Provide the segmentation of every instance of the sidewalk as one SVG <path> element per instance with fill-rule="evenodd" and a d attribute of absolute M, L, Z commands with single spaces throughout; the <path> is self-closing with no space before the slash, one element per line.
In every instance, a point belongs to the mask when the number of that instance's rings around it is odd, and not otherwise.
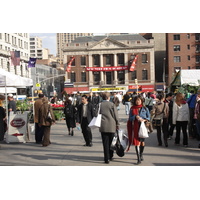
<path fill-rule="evenodd" d="M 84 140 L 81 131 L 75 130 L 74 136 L 69 136 L 66 127 L 65 121 L 59 121 L 54 125 L 52 126 L 51 133 L 51 145 L 47 147 L 43 147 L 39 144 L 35 144 L 34 135 L 31 135 L 30 142 L 23 144 L 25 143 L 1 143 L 0 154 L 0 165 L 3 166 L 134 166 L 137 161 L 134 146 L 132 146 L 129 152 L 125 154 L 125 156 L 121 158 L 114 154 L 114 158 L 109 165 L 104 163 L 103 158 L 103 148 L 100 134 L 97 129 L 93 131 L 93 147 L 84 147 Z M 144 160 L 140 166 L 200 166 L 200 150 L 198 147 L 198 141 L 194 139 L 189 139 L 189 145 L 187 148 L 180 146 L 174 146 L 174 140 L 169 140 L 169 147 L 167 148 L 163 146 L 158 148 L 155 130 L 146 140 L 146 146 L 144 152 Z M 120 124 L 120 129 L 126 129 L 127 114 L 125 115 L 124 107 L 122 104 L 119 112 Z"/>

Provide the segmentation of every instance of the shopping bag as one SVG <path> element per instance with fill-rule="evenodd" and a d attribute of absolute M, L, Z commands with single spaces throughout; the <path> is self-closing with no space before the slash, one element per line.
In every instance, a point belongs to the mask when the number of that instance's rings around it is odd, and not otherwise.
<path fill-rule="evenodd" d="M 139 138 L 148 138 L 149 137 L 147 129 L 144 123 L 144 121 L 142 121 L 139 129 L 139 133 L 138 134 Z"/>
<path fill-rule="evenodd" d="M 115 151 L 116 149 L 117 137 L 118 139 L 117 133 L 115 133 L 110 147 L 111 150 Z"/>
<path fill-rule="evenodd" d="M 97 117 L 93 117 L 92 121 L 90 122 L 88 126 L 93 129 L 96 128 L 100 128 L 101 124 L 101 122 L 102 114 L 98 114 Z"/>
<path fill-rule="evenodd" d="M 119 141 L 120 139 L 120 143 L 123 147 L 125 151 L 128 145 L 128 137 L 126 132 L 124 131 L 126 130 L 120 129 L 118 131 Z"/>

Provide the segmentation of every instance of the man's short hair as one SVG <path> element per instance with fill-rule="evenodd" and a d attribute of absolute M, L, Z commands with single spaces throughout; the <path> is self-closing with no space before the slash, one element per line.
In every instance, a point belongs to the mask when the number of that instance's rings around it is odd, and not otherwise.
<path fill-rule="evenodd" d="M 82 97 L 87 99 L 87 95 L 82 95 Z"/>
<path fill-rule="evenodd" d="M 110 93 L 108 92 L 104 92 L 102 95 L 102 99 L 105 100 L 109 99 L 110 95 Z"/>
<path fill-rule="evenodd" d="M 43 98 L 44 96 L 45 95 L 41 93 L 37 96 L 40 98 Z"/>

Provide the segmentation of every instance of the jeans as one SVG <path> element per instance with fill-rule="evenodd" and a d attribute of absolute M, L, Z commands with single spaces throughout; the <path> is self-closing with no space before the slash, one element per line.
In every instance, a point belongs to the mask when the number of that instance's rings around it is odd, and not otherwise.
<path fill-rule="evenodd" d="M 125 107 L 126 115 L 129 115 L 130 107 L 130 102 L 125 102 Z"/>
<path fill-rule="evenodd" d="M 180 144 L 180 132 L 182 128 L 183 136 L 183 145 L 188 145 L 188 141 L 187 130 L 188 121 L 176 121 L 176 133 L 175 144 Z"/>

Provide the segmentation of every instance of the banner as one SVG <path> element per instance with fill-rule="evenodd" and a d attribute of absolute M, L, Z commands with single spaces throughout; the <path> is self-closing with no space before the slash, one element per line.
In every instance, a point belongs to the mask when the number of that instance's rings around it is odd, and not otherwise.
<path fill-rule="evenodd" d="M 36 62 L 37 58 L 31 58 L 30 56 L 28 64 L 28 68 L 35 67 Z"/>
<path fill-rule="evenodd" d="M 10 52 L 11 56 L 11 63 L 13 66 L 17 66 L 20 65 L 20 51 L 12 51 Z"/>
<path fill-rule="evenodd" d="M 86 71 L 117 71 L 128 70 L 128 66 L 113 66 L 109 67 L 86 67 Z"/>
<path fill-rule="evenodd" d="M 138 55 L 136 55 L 130 67 L 129 71 L 134 71 L 135 69 L 136 64 L 138 57 Z"/>
<path fill-rule="evenodd" d="M 118 88 L 94 88 L 90 89 L 94 92 L 97 91 L 112 91 L 110 90 L 114 91 L 118 91 L 125 90 L 127 89 L 125 87 L 122 87 Z"/>
<path fill-rule="evenodd" d="M 67 66 L 66 71 L 69 72 L 71 71 L 71 65 L 73 61 L 75 58 L 76 57 L 72 57 Z"/>

